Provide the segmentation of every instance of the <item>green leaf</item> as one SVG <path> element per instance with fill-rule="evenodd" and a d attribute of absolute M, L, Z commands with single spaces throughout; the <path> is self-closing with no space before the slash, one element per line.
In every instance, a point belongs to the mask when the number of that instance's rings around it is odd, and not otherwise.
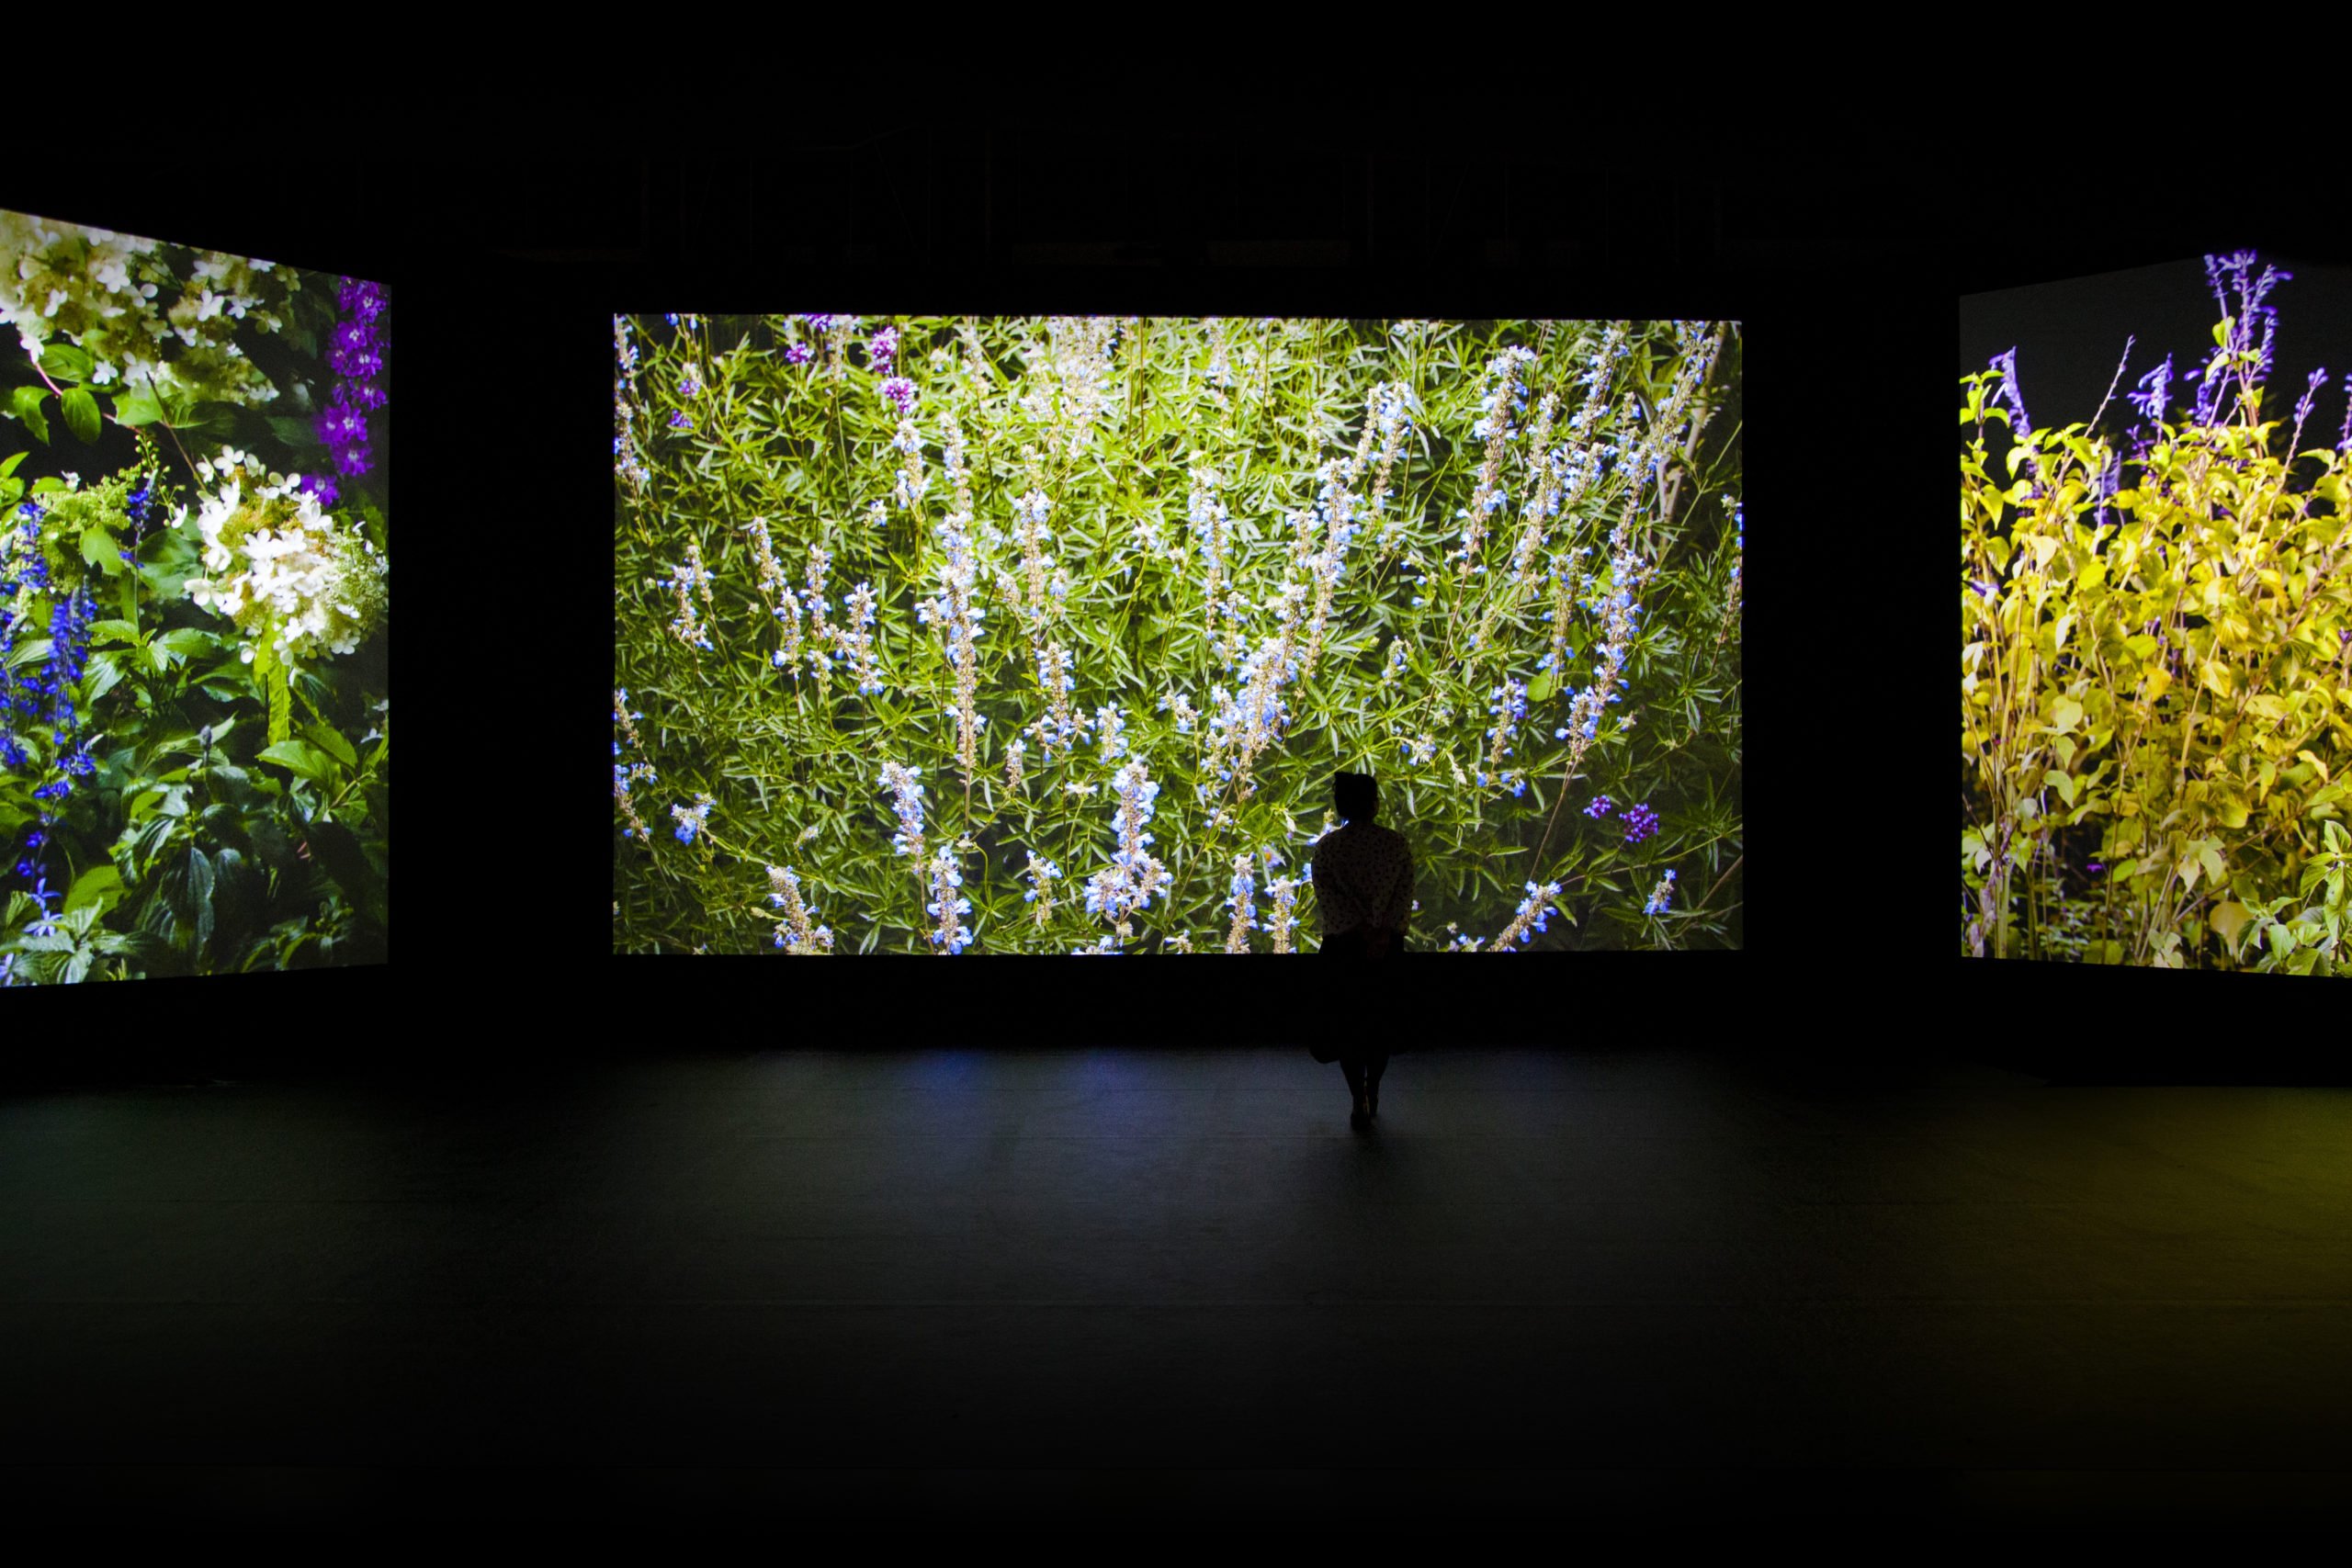
<path fill-rule="evenodd" d="M 1548 699 L 1555 689 L 1557 683 L 1552 671 L 1546 671 L 1536 674 L 1529 682 L 1527 692 L 1528 700 L 1532 702 L 1541 702 Z"/>
<path fill-rule="evenodd" d="M 155 639 L 153 645 L 159 670 L 165 667 L 165 660 L 185 661 L 199 652 L 209 650 L 218 644 L 213 635 L 199 629 L 183 627 L 169 631 Z"/>
<path fill-rule="evenodd" d="M 2061 733 L 2072 731 L 2080 721 L 2085 711 L 2080 703 L 2069 697 L 2060 697 L 2053 706 L 2052 728 Z"/>
<path fill-rule="evenodd" d="M 93 705 L 120 682 L 123 674 L 116 650 L 105 650 L 93 655 L 89 661 L 87 679 L 87 698 Z"/>
<path fill-rule="evenodd" d="M 2158 645 L 2154 637 L 2141 633 L 2126 638 L 2126 646 L 2135 658 L 2145 660 L 2153 656 Z"/>
<path fill-rule="evenodd" d="M 102 428 L 102 418 L 95 398 L 85 388 L 75 386 L 64 391 L 62 400 L 63 415 L 68 426 L 78 439 L 86 444 L 96 444 Z"/>
<path fill-rule="evenodd" d="M 109 619 L 94 623 L 88 629 L 92 643 L 119 641 L 136 646 L 143 641 L 143 637 L 130 621 L 118 619 Z"/>
<path fill-rule="evenodd" d="M 0 459 L 0 479 L 5 479 L 12 475 L 15 470 L 29 454 L 22 450 L 4 459 Z"/>
<path fill-rule="evenodd" d="M 297 417 L 273 416 L 266 421 L 272 431 L 283 444 L 290 447 L 314 447 L 320 446 L 314 421 Z"/>
<path fill-rule="evenodd" d="M 125 392 L 115 397 L 115 417 L 118 423 L 133 427 L 160 422 L 163 418 L 163 410 L 147 392 Z"/>
<path fill-rule="evenodd" d="M 349 741 L 328 725 L 312 725 L 306 728 L 303 733 L 315 742 L 320 748 L 334 756 L 346 767 L 356 767 L 358 759 L 356 751 Z"/>
<path fill-rule="evenodd" d="M 66 899 L 65 909 L 69 913 L 88 905 L 98 905 L 102 909 L 109 908 L 122 897 L 123 886 L 119 874 L 111 863 L 93 866 L 75 881 Z"/>
<path fill-rule="evenodd" d="M 107 571 L 109 575 L 119 574 L 126 569 L 120 558 L 120 546 L 102 524 L 94 522 L 83 528 L 81 538 L 81 551 L 86 564 Z"/>
<path fill-rule="evenodd" d="M 80 382 L 89 378 L 95 368 L 95 361 L 84 351 L 68 344 L 51 343 L 45 346 L 40 357 L 41 369 L 53 379 Z"/>
<path fill-rule="evenodd" d="M 51 439 L 45 414 L 41 406 L 45 394 L 45 389 L 21 385 L 12 391 L 10 404 L 11 412 L 25 423 L 45 446 Z"/>
<path fill-rule="evenodd" d="M 326 783 L 335 777 L 334 760 L 320 750 L 301 741 L 289 740 L 272 743 L 257 753 L 257 760 L 277 763 L 301 777 L 316 783 Z"/>
<path fill-rule="evenodd" d="M 356 905 L 374 914 L 372 897 L 379 883 L 356 836 L 343 823 L 320 821 L 311 824 L 308 834 L 315 857 Z"/>
<path fill-rule="evenodd" d="M 2218 888 L 2225 882 L 2225 867 L 2217 844 L 2211 840 L 2199 840 L 2199 858 L 2207 874 L 2210 886 Z"/>

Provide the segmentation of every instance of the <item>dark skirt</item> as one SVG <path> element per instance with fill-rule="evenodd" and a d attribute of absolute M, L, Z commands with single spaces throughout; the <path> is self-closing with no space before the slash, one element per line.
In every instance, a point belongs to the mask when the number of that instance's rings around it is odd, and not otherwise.
<path fill-rule="evenodd" d="M 1340 999 L 1341 1004 L 1324 1015 L 1340 1029 L 1339 1038 L 1313 1043 L 1309 1048 L 1313 1060 L 1327 1065 L 1359 1050 L 1356 1041 L 1371 1041 L 1381 1029 L 1382 1022 L 1375 993 L 1351 987 L 1349 994 Z M 1369 957 L 1369 930 L 1361 929 L 1325 937 L 1320 952 L 1360 959 Z M 1392 957 L 1401 952 L 1401 940 L 1390 943 L 1386 956 Z M 1396 1047 L 1388 1047 L 1393 1055 Z"/>

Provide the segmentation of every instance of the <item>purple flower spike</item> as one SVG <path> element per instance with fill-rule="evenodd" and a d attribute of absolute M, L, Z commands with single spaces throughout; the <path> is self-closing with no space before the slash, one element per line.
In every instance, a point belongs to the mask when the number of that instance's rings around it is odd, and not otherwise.
<path fill-rule="evenodd" d="M 1990 368 L 2000 372 L 2002 378 L 1999 398 L 2008 405 L 2015 417 L 2014 435 L 2020 438 L 2031 434 L 2031 426 L 2016 384 L 2015 346 L 2004 354 L 1994 357 L 1990 362 Z"/>
<path fill-rule="evenodd" d="M 883 382 L 880 389 L 883 396 L 895 404 L 902 417 L 909 413 L 916 398 L 916 390 L 910 379 L 901 377 L 894 377 Z"/>
<path fill-rule="evenodd" d="M 2163 362 L 2141 378 L 2138 384 L 2140 392 L 2127 394 L 2127 398 L 2144 418 L 2154 423 L 2161 423 L 2164 419 L 2167 388 L 2173 370 L 2172 357 L 2168 355 Z"/>
<path fill-rule="evenodd" d="M 2296 416 L 2297 444 L 2300 444 L 2300 431 L 2309 413 L 2317 389 L 2324 381 L 2326 375 L 2324 367 L 2313 370 L 2308 378 L 2306 393 L 2298 403 Z"/>

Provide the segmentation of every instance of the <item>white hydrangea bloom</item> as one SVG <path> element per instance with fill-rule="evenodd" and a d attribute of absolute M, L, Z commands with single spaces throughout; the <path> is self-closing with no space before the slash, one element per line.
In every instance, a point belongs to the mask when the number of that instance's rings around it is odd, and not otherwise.
<path fill-rule="evenodd" d="M 197 519 L 208 578 L 189 580 L 188 597 L 201 607 L 234 621 L 248 636 L 239 656 L 248 663 L 265 641 L 283 662 L 300 663 L 325 652 L 343 655 L 354 651 L 379 617 L 386 602 L 385 562 L 363 535 L 320 510 L 315 496 L 300 488 L 300 477 L 266 474 L 244 454 L 225 448 L 217 459 L 198 466 L 204 477 L 219 479 L 220 489 L 202 498 Z"/>

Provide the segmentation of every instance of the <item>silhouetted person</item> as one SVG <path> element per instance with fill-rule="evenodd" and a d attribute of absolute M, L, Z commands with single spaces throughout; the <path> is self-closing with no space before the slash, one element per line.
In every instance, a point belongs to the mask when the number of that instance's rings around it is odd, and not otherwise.
<path fill-rule="evenodd" d="M 1370 774 L 1341 773 L 1335 775 L 1334 805 L 1346 825 L 1325 835 L 1313 848 L 1311 876 L 1324 953 L 1353 957 L 1388 957 L 1401 953 L 1413 900 L 1415 866 L 1405 835 L 1374 823 L 1378 803 L 1375 779 Z M 1316 1050 L 1317 1059 L 1328 1062 L 1337 1055 L 1355 1102 L 1351 1124 L 1363 1129 L 1376 1117 L 1379 1084 L 1390 1055 L 1385 1043 L 1365 1032 L 1353 1030 L 1334 1050 Z"/>

